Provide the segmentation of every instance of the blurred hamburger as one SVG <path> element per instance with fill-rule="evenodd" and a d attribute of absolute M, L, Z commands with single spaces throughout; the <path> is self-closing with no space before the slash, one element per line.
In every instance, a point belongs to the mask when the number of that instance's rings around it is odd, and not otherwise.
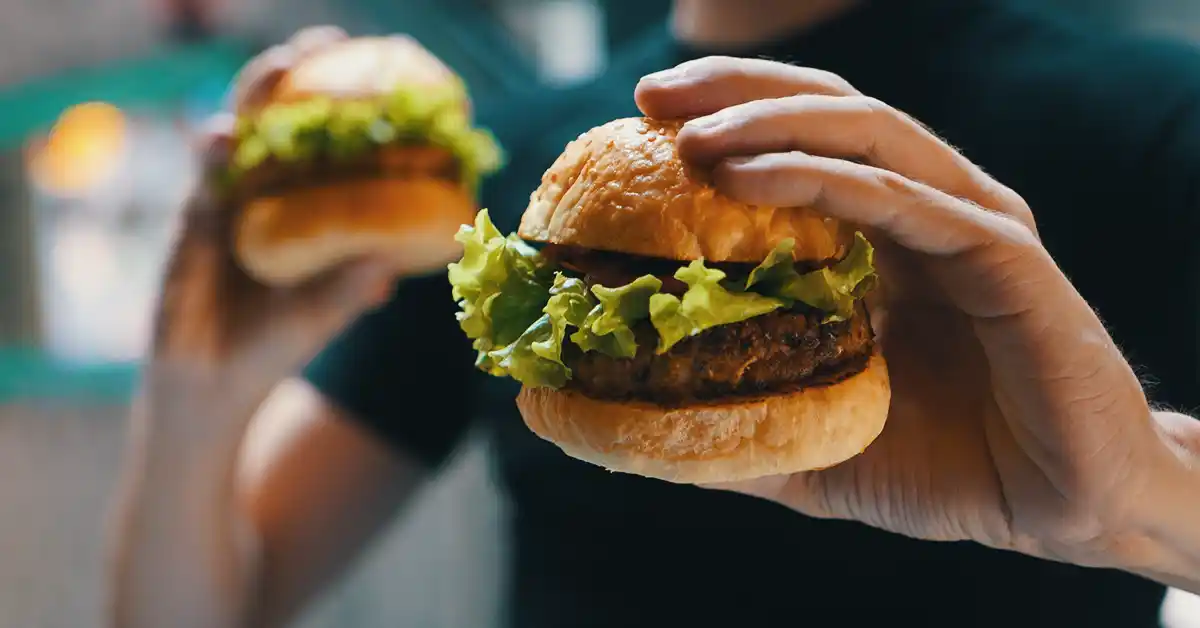
<path fill-rule="evenodd" d="M 809 209 L 748 206 L 722 196 L 684 167 L 674 146 L 679 124 L 632 117 L 596 127 L 572 142 L 542 178 L 515 234 L 503 237 L 483 210 L 456 238 L 465 246 L 463 258 L 448 267 L 461 325 L 478 352 L 477 366 L 493 375 L 511 377 L 524 384 L 517 403 L 528 427 L 569 455 L 613 470 L 683 483 L 714 483 L 825 468 L 860 454 L 882 431 L 890 399 L 889 377 L 862 300 L 876 283 L 871 246 L 860 233 Z"/>
<path fill-rule="evenodd" d="M 420 272 L 442 267 L 462 252 L 451 235 L 476 213 L 476 192 L 480 179 L 500 166 L 501 153 L 489 133 L 471 126 L 471 102 L 460 78 L 414 40 L 402 37 L 348 39 L 305 57 L 277 82 L 263 103 L 239 110 L 234 154 L 228 174 L 229 190 L 242 208 L 235 235 L 237 259 L 251 276 L 268 285 L 285 286 L 300 283 L 342 262 L 366 254 L 383 254 L 393 259 L 401 272 Z"/>

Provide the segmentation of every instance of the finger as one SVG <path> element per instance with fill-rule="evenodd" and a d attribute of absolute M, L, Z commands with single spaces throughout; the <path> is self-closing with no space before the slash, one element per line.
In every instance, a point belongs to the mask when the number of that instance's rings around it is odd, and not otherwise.
<path fill-rule="evenodd" d="M 343 30 L 335 26 L 315 26 L 298 31 L 285 44 L 274 46 L 259 55 L 244 68 L 235 79 L 230 94 L 228 108 L 235 111 L 256 108 L 269 98 L 271 92 L 287 72 L 300 60 L 333 44 L 343 41 L 349 37 Z"/>
<path fill-rule="evenodd" d="M 386 295 L 394 276 L 394 267 L 385 259 L 368 258 L 348 263 L 330 271 L 299 288 L 295 289 L 283 305 L 295 311 L 294 320 L 305 329 L 305 335 L 327 335 L 364 311 L 379 302 L 381 295 Z"/>
<path fill-rule="evenodd" d="M 778 475 L 764 477 L 748 480 L 702 484 L 698 486 L 706 489 L 740 493 L 746 495 L 768 499 L 774 499 L 778 497 L 782 488 L 786 485 L 788 476 Z"/>
<path fill-rule="evenodd" d="M 235 132 L 236 118 L 232 113 L 222 112 L 209 118 L 201 127 L 195 141 L 203 166 L 206 170 L 221 169 L 227 163 L 232 153 L 235 141 Z"/>
<path fill-rule="evenodd" d="M 710 165 L 728 157 L 797 151 L 828 157 L 852 159 L 883 169 L 1013 217 L 1032 229 L 1032 214 L 1019 195 L 997 182 L 978 167 L 909 116 L 875 99 L 860 96 L 846 97 L 801 95 L 783 98 L 745 102 L 687 122 L 678 134 L 678 147 L 682 158 L 703 165 Z"/>
<path fill-rule="evenodd" d="M 240 71 L 233 81 L 227 108 L 235 112 L 259 107 L 266 100 L 288 70 L 295 65 L 297 57 L 295 52 L 290 46 L 273 46 L 255 58 Z"/>
<path fill-rule="evenodd" d="M 332 25 L 319 25 L 302 29 L 294 34 L 288 41 L 286 45 L 291 48 L 297 57 L 303 58 L 333 45 L 349 39 L 349 35 L 342 28 Z"/>
<path fill-rule="evenodd" d="M 1055 294 L 1040 294 L 1052 282 L 1059 298 L 1064 291 L 1073 292 L 1044 249 L 1030 231 L 1015 220 L 888 171 L 868 165 L 794 152 L 732 159 L 723 162 L 714 170 L 714 183 L 724 194 L 748 204 L 811 207 L 824 214 L 875 231 L 906 250 L 922 255 L 944 284 L 942 288 L 954 305 L 973 317 L 986 318 L 1014 316 L 1037 305 L 1043 307 L 1054 302 Z"/>
<path fill-rule="evenodd" d="M 916 254 L 953 305 L 974 319 L 973 324 L 997 378 L 1014 379 L 1009 390 L 1026 391 L 1030 381 L 1059 382 L 1059 395 L 1011 401 L 1024 406 L 1017 412 L 1030 417 L 1064 416 L 1081 406 L 1062 407 L 1084 399 L 1091 405 L 1108 403 L 1117 393 L 1137 402 L 1138 383 L 1098 318 L 1057 267 L 1052 258 L 1027 228 L 1008 216 L 992 212 L 886 170 L 842 160 L 793 152 L 727 160 L 714 171 L 715 185 L 726 194 L 747 203 L 780 206 L 809 206 L 827 215 L 876 230 L 892 242 Z M 1097 368 L 1107 369 L 1108 377 L 1093 377 Z"/>
<path fill-rule="evenodd" d="M 1002 242 L 1018 245 L 1037 245 L 1028 230 L 1018 222 L 1002 214 L 986 210 L 927 185 L 910 180 L 896 173 L 869 165 L 797 152 L 788 152 L 727 159 L 718 164 L 713 173 L 715 185 L 725 194 L 744 203 L 782 207 L 812 207 L 830 216 L 877 230 L 907 249 L 940 257 L 955 256 L 984 245 Z"/>
<path fill-rule="evenodd" d="M 286 371 L 313 357 L 331 338 L 365 311 L 378 304 L 380 295 L 385 294 L 393 278 L 393 270 L 384 260 L 367 259 L 344 265 L 310 281 L 301 287 L 277 292 L 278 297 L 267 302 L 258 317 L 260 321 L 270 321 L 260 338 L 246 338 L 242 345 L 251 347 L 247 360 L 263 369 Z"/>
<path fill-rule="evenodd" d="M 817 480 L 818 472 L 810 472 L 787 475 L 776 475 L 741 481 L 700 485 L 701 488 L 738 493 L 748 496 L 778 502 L 811 518 L 834 518 L 834 514 L 825 496 L 814 490 Z M 848 518 L 844 515 L 837 518 Z"/>
<path fill-rule="evenodd" d="M 635 89 L 635 100 L 640 110 L 647 116 L 660 119 L 681 119 L 710 114 L 731 106 L 755 100 L 778 98 L 804 93 L 837 96 L 858 95 L 858 91 L 841 77 L 826 71 L 765 60 L 715 56 L 686 62 L 675 67 L 642 77 Z"/>

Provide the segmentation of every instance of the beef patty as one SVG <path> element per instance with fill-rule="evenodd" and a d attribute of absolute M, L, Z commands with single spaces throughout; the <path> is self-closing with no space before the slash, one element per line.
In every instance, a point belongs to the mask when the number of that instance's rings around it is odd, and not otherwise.
<path fill-rule="evenodd" d="M 834 383 L 864 370 L 874 348 L 874 336 L 867 313 L 861 302 L 851 320 L 822 324 L 823 313 L 812 311 L 778 311 L 737 323 L 716 327 L 679 342 L 663 355 L 654 353 L 659 334 L 647 320 L 634 327 L 638 342 L 637 356 L 627 359 L 613 358 L 597 352 L 582 352 L 572 343 L 563 343 L 563 361 L 574 372 L 567 387 L 595 399 L 622 401 L 644 401 L 666 406 L 681 406 L 738 397 L 751 397 Z"/>
<path fill-rule="evenodd" d="M 347 157 L 335 157 L 325 154 L 294 162 L 285 162 L 270 158 L 240 176 L 234 189 L 242 199 L 281 193 L 302 186 L 317 186 L 355 178 L 433 178 L 457 183 L 461 175 L 459 165 L 452 153 L 440 147 L 413 144 L 371 148 Z"/>

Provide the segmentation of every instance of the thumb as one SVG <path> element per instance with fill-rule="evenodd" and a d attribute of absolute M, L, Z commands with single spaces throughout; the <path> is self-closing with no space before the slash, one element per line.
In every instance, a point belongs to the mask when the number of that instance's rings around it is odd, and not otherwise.
<path fill-rule="evenodd" d="M 773 500 L 777 499 L 788 481 L 789 476 L 782 475 L 767 476 L 749 480 L 707 483 L 698 485 L 702 488 L 714 490 L 741 493 L 750 496 Z"/>
<path fill-rule="evenodd" d="M 366 310 L 386 300 L 393 271 L 384 261 L 368 259 L 347 264 L 286 293 L 280 298 L 272 300 L 266 320 L 275 321 L 255 345 L 266 353 L 251 361 L 268 360 L 276 369 L 289 369 L 311 358 L 336 334 Z"/>
<path fill-rule="evenodd" d="M 394 278 L 394 268 L 385 259 L 368 258 L 348 263 L 315 280 L 292 296 L 294 303 L 288 305 L 296 314 L 293 320 L 301 327 L 304 335 L 325 338 L 332 335 L 363 312 L 382 303 L 389 295 L 391 284 Z"/>

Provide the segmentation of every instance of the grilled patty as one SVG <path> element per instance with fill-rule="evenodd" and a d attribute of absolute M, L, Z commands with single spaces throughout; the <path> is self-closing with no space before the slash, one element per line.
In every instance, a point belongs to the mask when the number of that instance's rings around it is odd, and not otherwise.
<path fill-rule="evenodd" d="M 634 359 L 616 359 L 597 352 L 582 353 L 573 343 L 564 343 L 563 359 L 574 375 L 567 386 L 591 398 L 620 401 L 644 401 L 666 406 L 681 406 L 734 398 L 786 392 L 837 382 L 864 370 L 874 347 L 874 337 L 866 310 L 861 305 L 849 321 L 821 324 L 823 314 L 813 311 L 778 311 L 734 324 L 720 326 L 679 342 L 664 355 L 656 355 L 657 332 L 648 321 L 635 326 L 639 349 Z"/>
<path fill-rule="evenodd" d="M 424 177 L 456 182 L 460 179 L 460 167 L 453 155 L 442 148 L 424 145 L 394 145 L 369 150 L 344 158 L 333 158 L 327 155 L 296 162 L 286 162 L 270 159 L 256 166 L 238 179 L 236 186 L 237 194 L 244 198 L 272 195 L 307 185 L 317 186 L 358 177 L 365 178 L 409 178 Z"/>

